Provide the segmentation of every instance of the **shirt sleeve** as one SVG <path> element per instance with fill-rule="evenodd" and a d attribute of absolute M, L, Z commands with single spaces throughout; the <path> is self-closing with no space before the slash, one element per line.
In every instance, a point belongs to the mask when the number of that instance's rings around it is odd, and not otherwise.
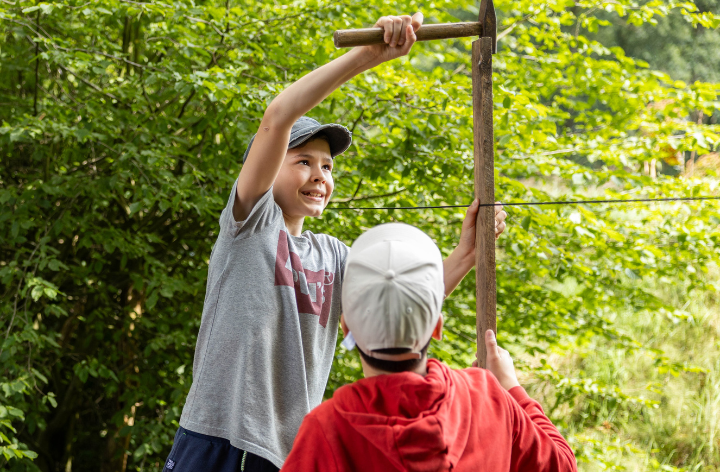
<path fill-rule="evenodd" d="M 292 449 L 281 470 L 283 472 L 304 472 L 309 471 L 338 472 L 338 468 L 329 443 L 325 436 L 320 423 L 311 412 L 305 418 L 302 423 L 293 445 Z"/>
<path fill-rule="evenodd" d="M 339 247 L 340 267 L 340 274 L 339 274 L 341 282 L 344 281 L 347 258 L 349 253 L 350 249 L 346 244 L 338 240 Z"/>
<path fill-rule="evenodd" d="M 575 457 L 569 445 L 549 419 L 545 415 L 539 403 L 531 398 L 522 387 L 518 386 L 511 389 L 507 394 L 513 422 L 513 440 L 511 464 L 511 471 L 522 471 L 531 470 L 541 472 L 545 471 L 562 472 L 577 472 L 577 466 Z"/>
<path fill-rule="evenodd" d="M 241 237 L 245 238 L 258 233 L 275 223 L 278 218 L 282 218 L 282 212 L 279 207 L 275 202 L 273 196 L 272 187 L 265 193 L 261 197 L 255 205 L 245 220 L 241 221 L 236 221 L 233 214 L 233 209 L 237 202 L 236 194 L 238 182 L 237 179 L 233 185 L 226 207 L 222 212 L 220 219 L 220 236 L 228 237 L 232 238 Z"/>

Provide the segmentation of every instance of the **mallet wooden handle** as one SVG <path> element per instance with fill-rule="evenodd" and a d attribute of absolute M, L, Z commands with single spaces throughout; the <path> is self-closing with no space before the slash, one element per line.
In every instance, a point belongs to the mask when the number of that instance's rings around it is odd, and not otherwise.
<path fill-rule="evenodd" d="M 481 36 L 483 28 L 481 22 L 462 22 L 460 23 L 434 24 L 427 24 L 420 27 L 416 32 L 417 40 L 423 41 L 474 36 Z M 362 29 L 340 30 L 335 31 L 333 37 L 336 48 L 344 48 L 380 44 L 385 43 L 383 38 L 384 32 L 384 28 L 366 28 Z"/>

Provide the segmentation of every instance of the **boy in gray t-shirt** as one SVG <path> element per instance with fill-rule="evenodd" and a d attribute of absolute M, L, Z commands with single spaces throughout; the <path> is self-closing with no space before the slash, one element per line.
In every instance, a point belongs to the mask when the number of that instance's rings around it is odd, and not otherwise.
<path fill-rule="evenodd" d="M 243 158 L 244 164 L 220 218 L 220 231 L 210 259 L 207 288 L 193 367 L 193 383 L 183 410 L 179 428 L 164 470 L 224 472 L 236 471 L 277 471 L 287 457 L 304 416 L 321 402 L 333 358 L 341 309 L 340 298 L 347 246 L 334 237 L 302 230 L 305 216 L 320 217 L 333 192 L 333 158 L 348 149 L 352 134 L 341 124 L 322 124 L 304 115 L 347 80 L 379 64 L 407 54 L 416 39 L 414 31 L 422 25 L 422 13 L 412 16 L 382 17 L 376 25 L 385 29 L 385 45 L 357 48 L 303 77 L 278 95 L 267 108 L 260 125 Z M 474 265 L 475 222 L 478 206 L 475 201 L 466 215 L 459 245 L 444 262 L 445 294 L 449 294 Z M 504 231 L 505 212 L 496 207 L 496 235 Z"/>

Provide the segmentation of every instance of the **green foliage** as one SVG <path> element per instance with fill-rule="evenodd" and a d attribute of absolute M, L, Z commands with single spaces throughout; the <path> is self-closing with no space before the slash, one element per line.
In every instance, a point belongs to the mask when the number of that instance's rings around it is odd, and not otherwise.
<path fill-rule="evenodd" d="M 310 0 L 286 4 L 223 1 L 143 3 L 117 0 L 45 2 L 20 1 L 0 3 L 3 42 L 0 48 L 0 257 L 2 344 L 0 352 L 0 466 L 17 470 L 154 470 L 166 457 L 190 381 L 193 352 L 202 308 L 207 261 L 216 236 L 217 220 L 240 166 L 240 157 L 268 102 L 287 84 L 337 55 L 330 38 L 334 29 L 371 25 L 382 14 L 423 8 L 427 22 L 468 20 L 478 13 L 476 1 L 395 4 L 351 0 L 343 4 Z M 610 197 L 615 198 L 708 195 L 717 191 L 718 181 L 671 177 L 675 158 L 707 153 L 720 145 L 718 84 L 678 81 L 591 37 L 607 26 L 607 14 L 646 28 L 671 15 L 706 28 L 717 27 L 718 17 L 687 2 L 634 2 L 622 0 L 601 4 L 556 0 L 543 2 L 498 2 L 501 38 L 494 64 L 496 195 L 506 201 Z M 717 288 L 705 275 L 717 264 L 720 235 L 717 204 L 699 202 L 640 206 L 511 207 L 508 230 L 498 245 L 498 311 L 501 343 L 518 356 L 520 367 L 547 391 L 544 401 L 586 467 L 622 468 L 612 449 L 641 451 L 631 436 L 614 445 L 585 433 L 603 424 L 611 412 L 637 422 L 658 400 L 623 389 L 615 380 L 580 370 L 565 373 L 555 362 L 602 342 L 648 357 L 657 374 L 700 375 L 692 363 L 665 356 L 661 346 L 648 346 L 615 323 L 615 314 L 628 311 L 688 323 L 683 301 Z M 468 39 L 418 44 L 410 58 L 385 65 L 352 80 L 311 113 L 319 119 L 347 124 L 356 136 L 351 150 L 338 160 L 335 198 L 323 217 L 306 224 L 350 243 L 365 229 L 386 221 L 402 221 L 419 226 L 433 236 L 446 254 L 457 242 L 463 211 L 336 211 L 333 206 L 456 204 L 472 201 L 472 121 Z M 446 304 L 446 338 L 432 347 L 432 354 L 458 368 L 471 364 L 475 350 L 474 275 L 468 276 Z M 327 393 L 361 375 L 356 354 L 338 351 Z M 645 280 L 682 288 L 676 300 L 667 300 L 645 286 Z M 658 160 L 664 172 L 656 180 L 643 173 L 644 164 Z"/>
<path fill-rule="evenodd" d="M 654 398 L 654 408 L 635 410 L 640 414 L 633 418 L 627 414 L 631 409 L 623 408 L 614 401 L 603 400 L 589 408 L 585 403 L 562 413 L 575 428 L 584 423 L 583 417 L 593 410 L 602 412 L 602 422 L 582 430 L 582 444 L 586 455 L 594 455 L 597 464 L 621 470 L 690 470 L 720 471 L 720 451 L 716 443 L 720 430 L 720 322 L 717 290 L 702 295 L 698 294 L 684 303 L 685 317 L 681 319 L 668 316 L 660 317 L 649 311 L 624 310 L 615 314 L 613 322 L 617 328 L 630 333 L 643 344 L 645 348 L 632 351 L 604 339 L 598 338 L 579 349 L 559 363 L 559 370 L 566 373 L 582 371 L 597 381 Z M 685 298 L 686 286 L 671 286 L 648 279 L 643 285 L 669 303 L 681 303 Z M 680 370 L 657 369 L 657 358 L 652 352 L 661 349 L 665 364 L 679 366 Z M 527 381 L 532 388 L 543 389 L 543 384 L 534 378 Z M 682 367 L 693 365 L 691 374 L 682 374 Z M 718 272 L 713 272 L 709 278 L 717 285 Z M 602 470 L 601 466 L 590 470 Z"/>
<path fill-rule="evenodd" d="M 652 24 L 637 26 L 628 22 L 612 13 L 605 13 L 605 18 L 614 25 L 610 28 L 602 28 L 593 36 L 607 46 L 620 46 L 628 56 L 647 61 L 651 67 L 669 73 L 673 78 L 691 82 L 698 80 L 716 82 L 720 82 L 720 35 L 711 27 L 707 28 L 699 24 L 698 20 L 720 14 L 720 4 L 715 0 L 701 0 L 696 2 L 699 16 L 697 20 L 681 15 L 670 15 L 659 18 Z"/>

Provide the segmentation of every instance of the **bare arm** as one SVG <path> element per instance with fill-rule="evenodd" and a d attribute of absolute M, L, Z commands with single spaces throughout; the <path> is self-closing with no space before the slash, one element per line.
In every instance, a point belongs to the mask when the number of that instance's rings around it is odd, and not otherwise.
<path fill-rule="evenodd" d="M 414 43 L 416 38 L 414 32 L 422 23 L 422 13 L 411 17 L 382 17 L 376 25 L 386 29 L 386 45 L 355 48 L 348 53 L 313 71 L 291 85 L 277 96 L 266 109 L 253 144 L 239 176 L 236 195 L 237 199 L 234 214 L 236 221 L 245 219 L 259 199 L 273 184 L 279 172 L 286 154 L 292 125 L 302 116 L 316 106 L 336 89 L 353 77 L 381 63 L 407 54 Z"/>
<path fill-rule="evenodd" d="M 475 237 L 477 214 L 479 209 L 478 200 L 475 200 L 468 210 L 463 222 L 460 240 L 456 248 L 443 262 L 444 272 L 445 294 L 447 296 L 452 292 L 472 268 L 475 264 Z M 496 202 L 495 209 L 495 235 L 496 239 L 500 236 L 506 227 L 505 220 L 507 213 L 502 210 L 502 205 Z"/>

